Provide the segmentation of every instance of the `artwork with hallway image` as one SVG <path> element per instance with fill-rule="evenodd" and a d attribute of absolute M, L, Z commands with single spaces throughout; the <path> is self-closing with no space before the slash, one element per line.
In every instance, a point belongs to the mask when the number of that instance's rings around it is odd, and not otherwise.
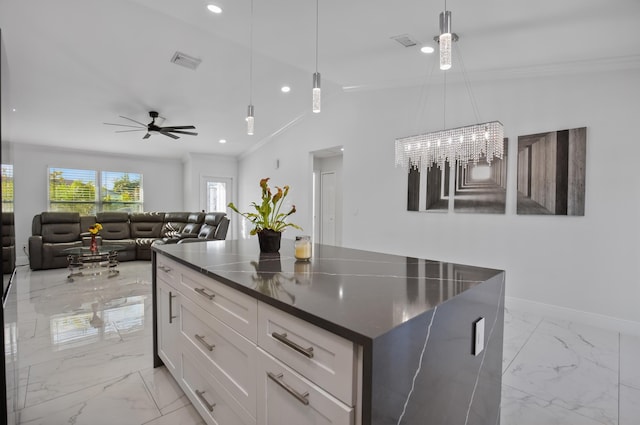
<path fill-rule="evenodd" d="M 425 172 L 421 172 L 420 167 L 416 164 L 410 164 L 408 176 L 408 186 L 407 211 L 433 211 L 448 212 L 450 168 L 448 160 L 444 166 L 444 170 L 441 170 L 435 161 Z M 423 189 L 421 194 L 421 187 Z"/>
<path fill-rule="evenodd" d="M 521 136 L 518 137 L 517 202 L 517 214 L 583 216 L 585 211 L 585 197 L 586 127 Z"/>
<path fill-rule="evenodd" d="M 504 152 L 503 159 L 495 157 L 490 164 L 484 156 L 477 164 L 469 163 L 465 165 L 458 164 L 452 171 L 449 161 L 445 162 L 443 171 L 435 162 L 425 171 L 421 171 L 419 166 L 413 164 L 409 167 L 408 180 L 408 187 L 407 210 L 414 211 L 448 212 L 450 190 L 449 186 L 452 172 L 455 171 L 454 181 L 456 185 L 454 195 L 454 212 L 488 213 L 504 214 L 506 207 L 507 155 L 508 138 L 503 139 Z"/>
<path fill-rule="evenodd" d="M 507 166 L 508 148 L 508 138 L 503 138 L 503 158 L 494 157 L 489 163 L 486 156 L 481 157 L 477 164 L 470 162 L 463 165 L 458 163 L 455 173 L 454 211 L 458 213 L 475 213 L 504 214 L 506 209 Z"/>

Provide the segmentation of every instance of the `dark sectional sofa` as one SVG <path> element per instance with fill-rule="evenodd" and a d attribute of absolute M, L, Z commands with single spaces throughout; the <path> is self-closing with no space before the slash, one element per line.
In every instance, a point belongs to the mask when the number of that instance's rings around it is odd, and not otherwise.
<path fill-rule="evenodd" d="M 125 248 L 118 253 L 118 261 L 151 260 L 151 244 L 156 243 L 176 243 L 197 242 L 211 240 L 225 240 L 228 229 L 229 220 L 224 212 L 201 213 L 181 212 L 149 212 L 139 213 L 117 212 L 102 212 L 89 216 L 82 216 L 77 213 L 65 212 L 44 212 L 33 217 L 32 234 L 29 239 L 29 260 L 31 269 L 36 270 L 67 267 L 68 263 L 66 248 L 89 246 L 91 237 L 87 230 L 96 223 L 100 223 L 103 227 L 98 236 L 98 245 L 118 245 Z"/>

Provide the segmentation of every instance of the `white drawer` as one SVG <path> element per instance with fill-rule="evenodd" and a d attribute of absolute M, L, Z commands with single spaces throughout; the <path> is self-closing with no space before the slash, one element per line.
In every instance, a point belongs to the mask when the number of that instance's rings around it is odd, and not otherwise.
<path fill-rule="evenodd" d="M 218 319 L 251 341 L 256 342 L 257 338 L 257 300 L 210 278 L 194 271 L 185 269 L 180 274 L 180 289 L 184 296 L 192 300 Z"/>
<path fill-rule="evenodd" d="M 258 345 L 270 354 L 347 404 L 351 406 L 355 404 L 356 377 L 355 364 L 355 348 L 353 343 L 345 339 L 309 323 L 301 320 L 274 308 L 267 304 L 260 302 L 258 306 Z"/>
<path fill-rule="evenodd" d="M 354 425 L 354 409 L 344 404 L 258 348 L 258 358 L 259 362 L 258 375 L 259 396 L 258 401 L 258 417 L 261 425 L 310 424 L 343 425 Z"/>
<path fill-rule="evenodd" d="M 156 255 L 156 270 L 157 278 L 161 279 L 173 286 L 177 287 L 179 280 L 180 270 L 186 267 L 162 255 Z"/>
<path fill-rule="evenodd" d="M 240 405 L 222 386 L 212 375 L 207 372 L 207 368 L 196 360 L 186 349 L 182 354 L 182 373 L 180 384 L 194 406 L 209 425 L 256 425 L 255 419 L 247 412 Z"/>
<path fill-rule="evenodd" d="M 207 366 L 207 370 L 219 380 L 233 396 L 237 400 L 255 417 L 256 401 L 256 346 L 236 332 L 218 320 L 191 301 L 183 298 L 180 311 L 181 322 L 182 348 L 191 350 L 202 359 Z"/>

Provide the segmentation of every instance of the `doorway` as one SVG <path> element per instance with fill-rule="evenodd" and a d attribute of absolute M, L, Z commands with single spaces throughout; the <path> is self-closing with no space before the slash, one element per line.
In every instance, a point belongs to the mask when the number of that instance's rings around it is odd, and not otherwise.
<path fill-rule="evenodd" d="M 314 240 L 321 244 L 338 246 L 342 246 L 342 183 L 343 151 L 341 146 L 329 149 L 313 152 L 314 232 Z"/>
<path fill-rule="evenodd" d="M 234 202 L 233 189 L 233 182 L 231 177 L 223 177 L 201 176 L 200 204 L 200 210 L 207 212 L 225 212 L 229 214 L 227 206 L 229 202 Z M 233 239 L 233 226 L 230 226 L 226 239 Z"/>

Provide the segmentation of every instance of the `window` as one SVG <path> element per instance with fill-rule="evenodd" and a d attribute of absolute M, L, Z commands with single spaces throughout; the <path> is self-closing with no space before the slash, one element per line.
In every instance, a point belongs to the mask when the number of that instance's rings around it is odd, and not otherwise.
<path fill-rule="evenodd" d="M 207 211 L 226 211 L 227 202 L 226 187 L 226 183 L 219 181 L 207 181 Z"/>
<path fill-rule="evenodd" d="M 65 211 L 78 212 L 82 215 L 90 215 L 100 211 L 120 211 L 139 212 L 143 211 L 142 184 L 142 175 L 137 173 L 129 173 L 61 168 L 49 168 L 49 211 Z"/>
<path fill-rule="evenodd" d="M 13 165 L 9 164 L 1 164 L 1 186 L 0 191 L 2 199 L 2 212 L 13 212 L 14 190 Z"/>
<path fill-rule="evenodd" d="M 102 171 L 101 174 L 102 190 L 101 191 L 102 211 L 118 211 L 139 212 L 143 212 L 142 197 L 142 175 L 135 173 L 129 173 Z"/>

